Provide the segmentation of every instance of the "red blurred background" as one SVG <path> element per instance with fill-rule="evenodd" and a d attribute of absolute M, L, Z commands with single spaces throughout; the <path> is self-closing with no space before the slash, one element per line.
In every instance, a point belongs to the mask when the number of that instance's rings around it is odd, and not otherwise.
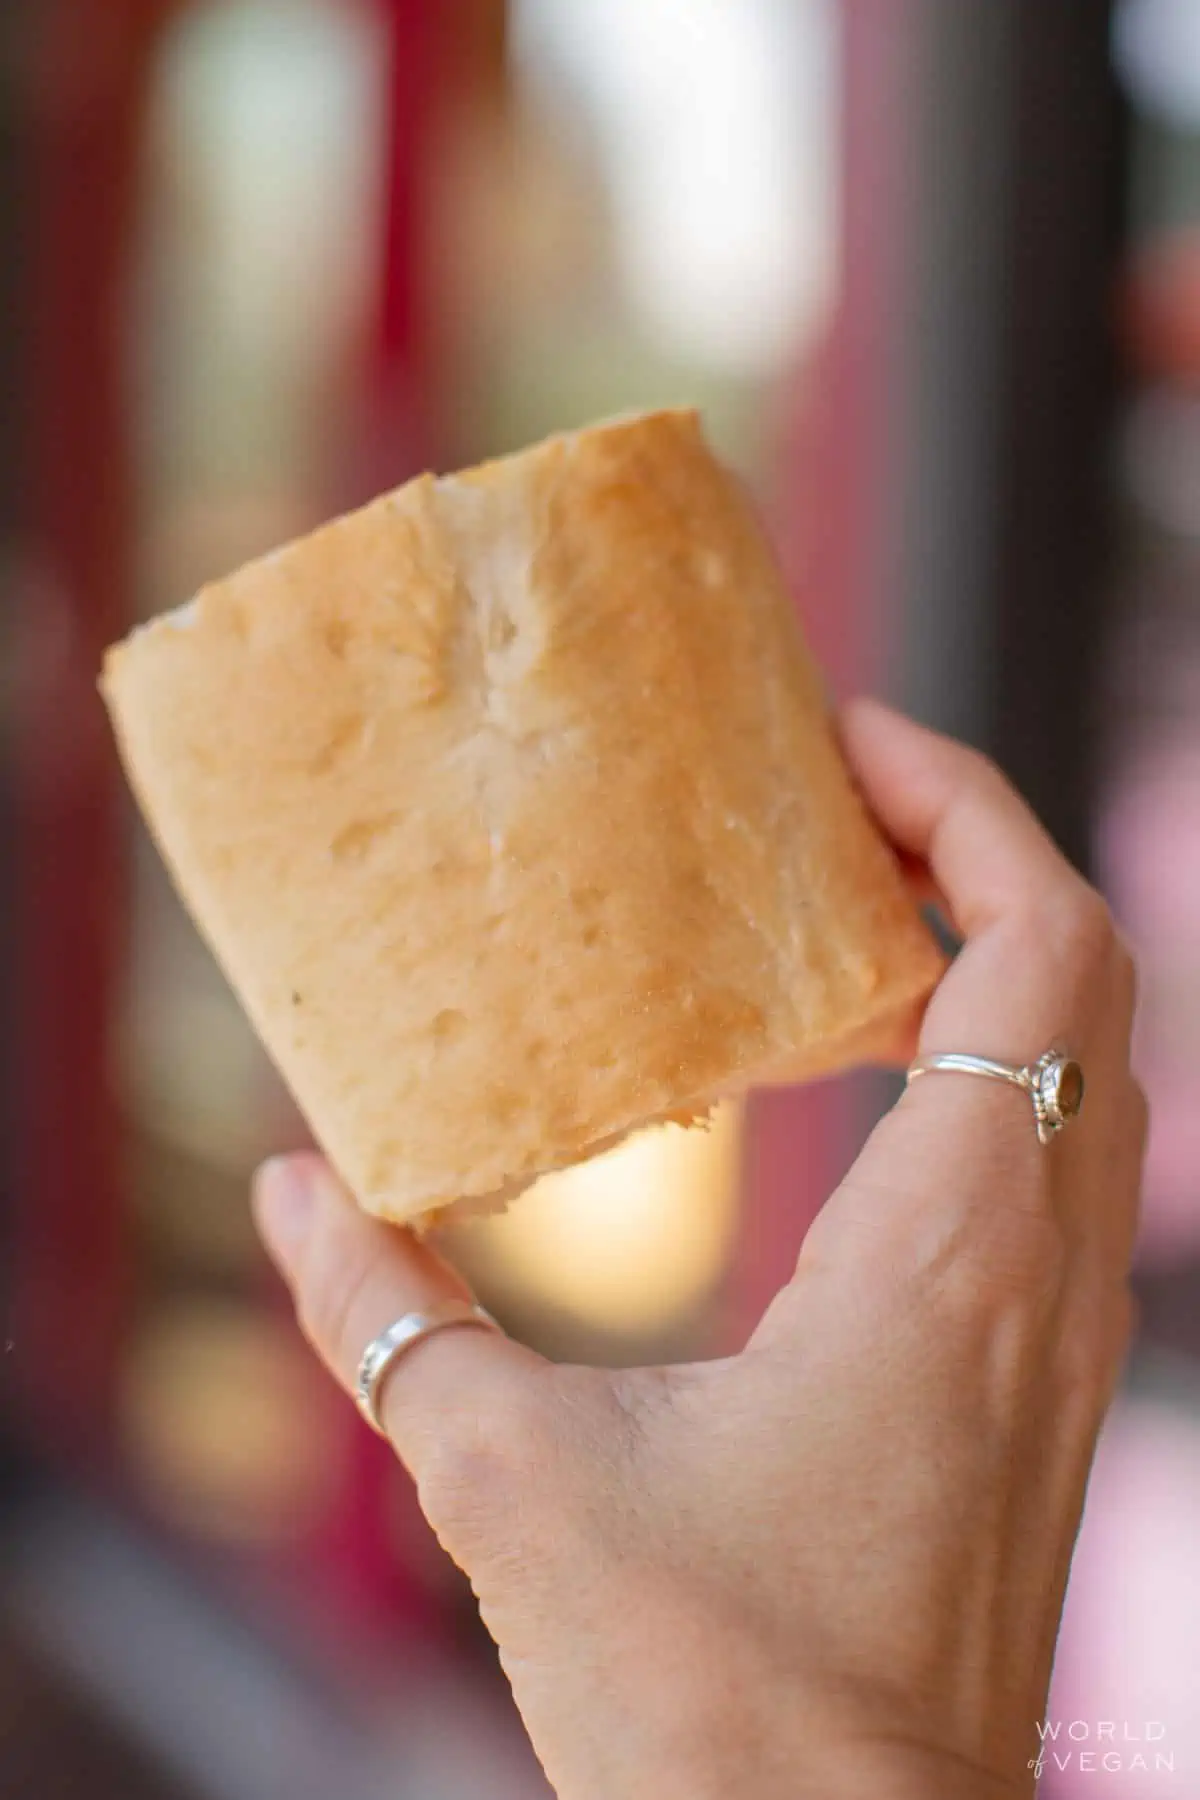
<path fill-rule="evenodd" d="M 1143 957 L 1140 1069 L 1156 1100 L 1139 1279 L 1143 1331 L 1092 1489 L 1050 1716 L 1162 1729 L 1183 1792 L 1200 1785 L 1200 499 L 1200 9 L 1194 0 L 739 0 L 7 0 L 0 24 L 0 580 L 0 978 L 2 1077 L 0 1788 L 17 1796 L 528 1800 L 544 1792 L 465 1588 L 429 1539 L 404 1480 L 308 1360 L 249 1231 L 246 1180 L 257 1157 L 303 1136 L 300 1123 L 174 899 L 124 797 L 93 683 L 103 644 L 242 560 L 426 466 L 450 467 L 628 407 L 698 402 L 720 447 L 760 488 L 812 637 L 838 691 L 874 688 L 996 753 L 1070 852 L 1100 880 Z M 858 1080 L 756 1100 L 708 1138 L 662 1137 L 525 1201 L 505 1223 L 464 1229 L 453 1246 L 508 1327 L 555 1354 L 616 1360 L 706 1354 L 734 1345 L 791 1265 L 804 1229 L 890 1090 Z M 1072 1796 L 1086 1779 L 1079 1736 L 1043 1791 Z M 1127 1765 L 1106 1779 L 1129 1798 L 1161 1781 Z"/>

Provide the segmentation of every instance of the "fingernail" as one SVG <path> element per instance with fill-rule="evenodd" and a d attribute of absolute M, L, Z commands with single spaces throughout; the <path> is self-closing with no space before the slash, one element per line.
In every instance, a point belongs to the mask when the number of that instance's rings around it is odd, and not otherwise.
<path fill-rule="evenodd" d="M 291 1258 L 304 1240 L 308 1231 L 315 1197 L 312 1173 L 305 1158 L 280 1156 L 270 1160 L 259 1170 L 254 1182 L 254 1204 L 260 1228 L 269 1249 L 283 1260 Z"/>

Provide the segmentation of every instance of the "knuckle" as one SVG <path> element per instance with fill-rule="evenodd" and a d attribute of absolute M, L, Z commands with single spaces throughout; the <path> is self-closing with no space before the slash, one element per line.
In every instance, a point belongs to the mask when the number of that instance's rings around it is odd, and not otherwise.
<path fill-rule="evenodd" d="M 972 786 L 986 792 L 1011 791 L 1011 784 L 997 762 L 987 753 L 974 746 L 962 744 L 959 748 L 963 778 Z"/>
<path fill-rule="evenodd" d="M 1077 948 L 1089 962 L 1098 962 L 1111 955 L 1115 944 L 1115 929 L 1109 907 L 1097 890 L 1082 883 L 1067 905 L 1065 923 Z"/>
<path fill-rule="evenodd" d="M 1048 935 L 1055 951 L 1067 959 L 1071 966 L 1089 975 L 1102 970 L 1113 954 L 1116 936 L 1111 914 L 1107 904 L 1098 892 L 1080 879 L 1048 905 L 1038 923 L 1042 935 Z"/>

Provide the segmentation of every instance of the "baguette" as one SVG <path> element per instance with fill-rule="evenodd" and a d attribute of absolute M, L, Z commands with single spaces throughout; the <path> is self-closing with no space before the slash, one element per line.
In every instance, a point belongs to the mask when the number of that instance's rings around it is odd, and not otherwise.
<path fill-rule="evenodd" d="M 186 608 L 143 627 L 106 655 L 102 686 L 128 777 L 182 896 L 328 1155 L 368 1212 L 421 1227 L 453 1204 L 502 1204 L 543 1173 L 586 1159 L 650 1122 L 703 1119 L 716 1099 L 760 1082 L 811 1078 L 871 1054 L 927 996 L 944 962 L 852 783 L 772 555 L 744 492 L 708 449 L 696 415 L 679 410 L 603 425 L 454 476 L 420 479 L 206 589 Z"/>

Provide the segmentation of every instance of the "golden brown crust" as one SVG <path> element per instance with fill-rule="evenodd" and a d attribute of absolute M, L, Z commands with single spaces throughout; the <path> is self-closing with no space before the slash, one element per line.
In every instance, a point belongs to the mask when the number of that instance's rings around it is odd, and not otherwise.
<path fill-rule="evenodd" d="M 452 478 L 422 479 L 202 592 L 186 625 L 163 619 L 109 653 L 103 683 L 130 778 L 183 894 L 324 1146 L 367 1208 L 394 1219 L 418 1216 L 447 1195 L 483 1196 L 575 1159 L 648 1118 L 689 1111 L 786 1065 L 813 1073 L 841 1065 L 849 1044 L 928 994 L 942 961 L 847 774 L 771 555 L 745 495 L 709 452 L 694 414 L 666 413 L 601 427 Z"/>

